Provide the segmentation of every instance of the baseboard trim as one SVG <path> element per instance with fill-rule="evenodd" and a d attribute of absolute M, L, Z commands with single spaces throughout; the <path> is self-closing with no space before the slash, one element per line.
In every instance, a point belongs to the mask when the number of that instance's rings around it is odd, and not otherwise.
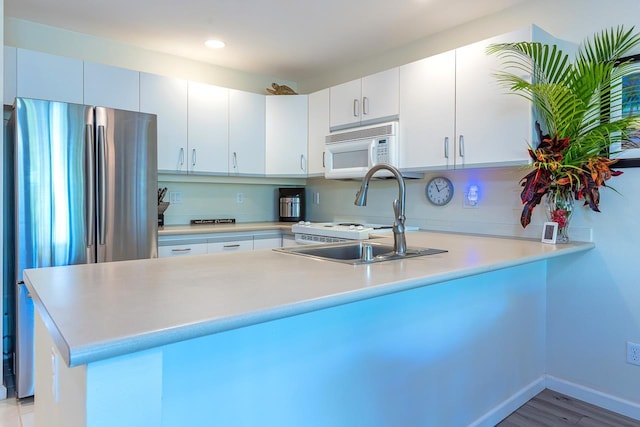
<path fill-rule="evenodd" d="M 480 418 L 470 424 L 469 427 L 493 427 L 532 398 L 545 389 L 546 383 L 546 378 L 543 376 L 526 386 L 515 394 L 496 406 Z"/>
<path fill-rule="evenodd" d="M 640 421 L 640 404 L 601 392 L 597 390 L 564 380 L 547 374 L 546 379 L 546 387 L 552 390 L 586 402 L 603 408 Z"/>

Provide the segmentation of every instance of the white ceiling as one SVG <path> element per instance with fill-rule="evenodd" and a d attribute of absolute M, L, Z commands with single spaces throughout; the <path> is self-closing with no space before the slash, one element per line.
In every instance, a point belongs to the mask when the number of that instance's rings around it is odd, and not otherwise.
<path fill-rule="evenodd" d="M 5 17 L 12 17 L 105 38 L 153 50 L 239 70 L 295 81 L 311 78 L 325 71 L 338 69 L 363 59 L 518 4 L 526 0 L 164 0 L 5 0 Z M 204 40 L 213 37 L 223 39 L 228 46 L 221 50 L 210 50 L 203 46 Z"/>

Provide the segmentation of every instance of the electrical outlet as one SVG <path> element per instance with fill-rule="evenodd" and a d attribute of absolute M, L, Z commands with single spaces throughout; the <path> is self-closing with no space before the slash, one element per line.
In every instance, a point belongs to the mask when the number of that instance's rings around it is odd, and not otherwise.
<path fill-rule="evenodd" d="M 640 344 L 635 343 L 627 341 L 627 362 L 631 364 L 638 365 L 640 365 Z"/>
<path fill-rule="evenodd" d="M 239 192 L 237 194 L 236 200 L 237 204 L 242 204 L 244 200 L 244 198 L 243 193 Z"/>
<path fill-rule="evenodd" d="M 170 192 L 169 194 L 170 204 L 181 204 L 182 202 L 182 193 L 180 192 Z"/>

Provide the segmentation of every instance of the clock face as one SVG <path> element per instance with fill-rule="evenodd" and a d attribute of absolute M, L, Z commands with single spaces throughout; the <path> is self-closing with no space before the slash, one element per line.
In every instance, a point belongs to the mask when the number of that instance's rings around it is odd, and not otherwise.
<path fill-rule="evenodd" d="M 453 196 L 454 190 L 452 182 L 448 178 L 442 177 L 435 177 L 429 181 L 425 189 L 425 193 L 428 200 L 433 204 L 439 206 L 443 206 L 450 202 Z"/>

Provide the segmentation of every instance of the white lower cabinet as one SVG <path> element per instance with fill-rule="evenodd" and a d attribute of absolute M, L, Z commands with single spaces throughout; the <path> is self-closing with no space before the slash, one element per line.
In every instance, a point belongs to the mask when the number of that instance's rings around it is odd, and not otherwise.
<path fill-rule="evenodd" d="M 189 244 L 181 244 L 162 246 L 158 246 L 158 257 L 161 258 L 181 256 L 190 255 L 198 255 L 207 253 L 207 243 L 191 243 Z"/>
<path fill-rule="evenodd" d="M 291 234 L 284 234 L 282 237 L 282 247 L 287 247 L 298 246 L 298 244 L 295 240 L 295 235 Z"/>
<path fill-rule="evenodd" d="M 190 255 L 224 253 L 268 249 L 279 248 L 283 246 L 283 236 L 279 230 L 257 231 L 234 233 L 230 233 L 186 235 L 160 236 L 158 240 L 159 245 L 158 250 L 158 255 L 160 258 Z M 292 238 L 294 235 L 286 235 Z"/>

